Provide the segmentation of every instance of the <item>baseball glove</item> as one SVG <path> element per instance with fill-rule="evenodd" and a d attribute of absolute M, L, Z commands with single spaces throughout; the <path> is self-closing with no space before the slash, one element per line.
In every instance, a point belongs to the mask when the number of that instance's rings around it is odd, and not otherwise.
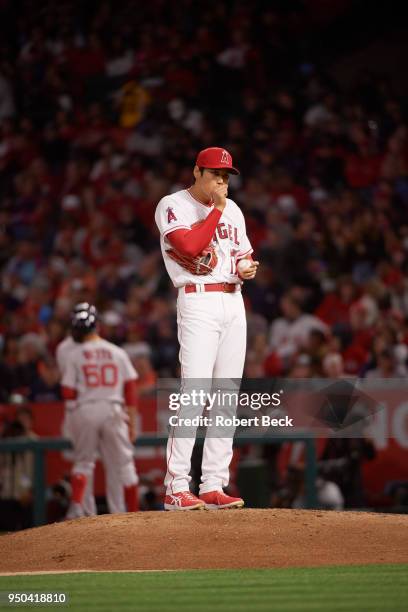
<path fill-rule="evenodd" d="M 209 275 L 213 271 L 217 264 L 218 260 L 217 256 L 213 247 L 211 245 L 204 249 L 197 257 L 189 257 L 180 253 L 174 249 L 167 250 L 167 253 L 174 261 L 194 275 Z"/>

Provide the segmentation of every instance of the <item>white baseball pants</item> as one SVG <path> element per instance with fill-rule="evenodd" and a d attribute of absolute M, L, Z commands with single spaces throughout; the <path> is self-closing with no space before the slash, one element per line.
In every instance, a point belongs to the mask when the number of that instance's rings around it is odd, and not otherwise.
<path fill-rule="evenodd" d="M 225 386 L 230 389 L 236 386 L 230 379 L 241 380 L 245 359 L 246 341 L 246 321 L 244 304 L 240 291 L 235 293 L 213 292 L 185 293 L 184 289 L 179 289 L 177 305 L 178 337 L 180 345 L 180 359 L 183 392 L 196 387 L 199 381 L 201 388 L 208 390 Z M 229 483 L 229 467 L 232 457 L 233 429 L 229 428 L 227 437 L 221 437 L 223 432 L 213 426 L 208 428 L 203 450 L 202 471 L 200 494 L 215 490 L 221 490 Z M 165 481 L 167 495 L 188 490 L 190 481 L 191 457 L 196 435 L 196 427 L 183 428 L 182 435 L 180 428 L 171 427 L 167 447 L 167 470 Z M 203 414 L 203 406 L 181 406 L 177 414 L 181 418 L 188 418 Z M 236 407 L 215 406 L 210 412 L 204 411 L 215 423 L 215 415 L 219 413 L 231 415 Z"/>

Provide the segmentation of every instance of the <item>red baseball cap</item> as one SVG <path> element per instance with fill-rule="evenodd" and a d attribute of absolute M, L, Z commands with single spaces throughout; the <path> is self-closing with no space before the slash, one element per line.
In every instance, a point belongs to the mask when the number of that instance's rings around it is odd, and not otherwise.
<path fill-rule="evenodd" d="M 216 147 L 212 147 L 202 150 L 197 157 L 196 164 L 198 167 L 212 169 L 219 169 L 223 168 L 228 170 L 232 174 L 239 175 L 239 171 L 232 165 L 232 157 L 228 151 L 222 148 Z"/>

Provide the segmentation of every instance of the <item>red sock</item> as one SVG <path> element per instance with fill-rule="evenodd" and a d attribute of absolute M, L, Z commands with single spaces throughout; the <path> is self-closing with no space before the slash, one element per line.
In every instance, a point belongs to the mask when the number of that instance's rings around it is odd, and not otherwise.
<path fill-rule="evenodd" d="M 71 477 L 72 494 L 71 498 L 74 503 L 82 503 L 84 492 L 86 486 L 87 480 L 86 475 L 78 473 L 74 473 Z"/>
<path fill-rule="evenodd" d="M 138 485 L 133 485 L 124 487 L 124 491 L 125 501 L 127 508 L 128 512 L 135 512 L 139 510 L 138 489 Z"/>

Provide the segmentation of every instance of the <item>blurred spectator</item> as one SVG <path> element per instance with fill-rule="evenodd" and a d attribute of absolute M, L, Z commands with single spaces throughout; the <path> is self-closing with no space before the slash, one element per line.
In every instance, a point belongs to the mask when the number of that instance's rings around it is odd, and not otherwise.
<path fill-rule="evenodd" d="M 338 279 L 336 285 L 336 291 L 328 293 L 324 298 L 316 311 L 315 315 L 328 325 L 333 326 L 345 325 L 349 324 L 349 316 L 350 306 L 356 298 L 356 287 L 351 277 L 343 276 Z"/>
<path fill-rule="evenodd" d="M 392 511 L 398 513 L 407 513 L 408 509 L 408 481 L 391 481 L 387 482 L 384 490 L 384 495 L 391 497 L 392 501 Z"/>
<path fill-rule="evenodd" d="M 52 523 L 65 520 L 71 497 L 71 487 L 68 476 L 67 476 L 51 486 L 47 502 L 47 522 Z"/>
<path fill-rule="evenodd" d="M 299 301 L 290 294 L 285 294 L 281 300 L 281 308 L 283 316 L 276 319 L 271 327 L 269 340 L 271 348 L 284 360 L 288 363 L 291 357 L 299 350 L 306 347 L 310 332 L 313 330 L 320 330 L 325 334 L 327 331 L 327 326 L 319 319 L 313 315 L 303 312 Z"/>
<path fill-rule="evenodd" d="M 344 504 L 346 508 L 355 508 L 364 506 L 365 502 L 362 474 L 362 466 L 365 461 L 369 461 L 375 458 L 376 454 L 374 444 L 368 439 L 362 437 L 360 438 L 329 438 L 318 462 L 318 471 L 322 478 L 329 480 L 337 484 L 344 498 Z"/>
<path fill-rule="evenodd" d="M 323 374 L 329 378 L 333 379 L 340 378 L 346 376 L 344 369 L 344 363 L 341 354 L 337 353 L 328 353 L 323 360 Z"/>
<path fill-rule="evenodd" d="M 0 453 L 0 505 L 1 529 L 8 530 L 24 529 L 32 526 L 33 494 L 34 460 L 32 452 L 28 451 Z M 16 412 L 15 419 L 7 424 L 3 432 L 3 438 L 20 438 L 37 439 L 37 435 L 32 430 L 32 414 L 28 408 L 20 407 Z"/>
<path fill-rule="evenodd" d="M 158 511 L 163 510 L 163 504 L 154 486 L 150 482 L 145 484 L 139 485 L 140 491 L 140 511 Z"/>
<path fill-rule="evenodd" d="M 139 353 L 139 355 L 132 354 L 131 360 L 138 375 L 136 383 L 137 390 L 139 395 L 144 395 L 153 393 L 155 391 L 157 379 L 157 374 L 153 368 L 148 354 Z"/>
<path fill-rule="evenodd" d="M 393 350 L 385 348 L 378 354 L 377 359 L 377 363 L 376 367 L 368 370 L 365 377 L 369 379 L 394 378 L 403 377 L 404 379 L 406 375 L 406 371 L 397 370 L 397 365 L 395 355 Z"/>
<path fill-rule="evenodd" d="M 312 361 L 310 356 L 306 353 L 299 353 L 294 360 L 293 364 L 288 374 L 288 378 L 297 378 L 301 379 L 306 378 L 310 378 L 313 372 L 312 365 Z"/>
<path fill-rule="evenodd" d="M 305 493 L 305 467 L 301 464 L 289 465 L 283 482 L 277 491 L 272 495 L 271 502 L 271 507 L 296 508 L 307 508 Z M 328 510 L 342 510 L 344 506 L 344 499 L 341 491 L 336 483 L 320 477 L 316 479 L 317 508 Z"/>

